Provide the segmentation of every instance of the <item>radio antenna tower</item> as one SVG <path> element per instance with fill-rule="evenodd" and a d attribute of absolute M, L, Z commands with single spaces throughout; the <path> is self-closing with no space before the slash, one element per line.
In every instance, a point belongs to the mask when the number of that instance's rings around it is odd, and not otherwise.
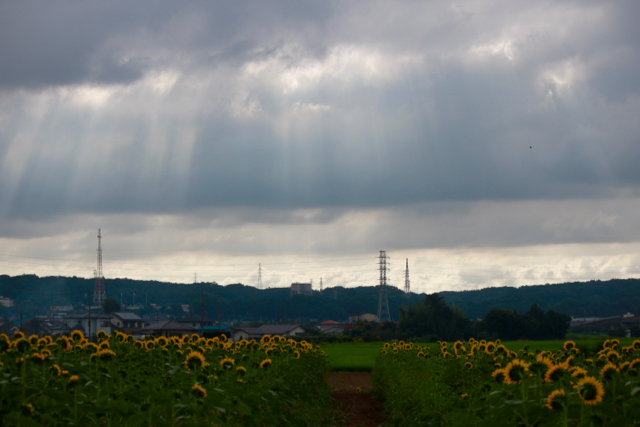
<path fill-rule="evenodd" d="M 408 257 L 406 260 L 405 280 L 405 290 L 404 288 L 405 293 L 405 297 L 408 298 L 411 291 L 410 290 L 409 268 L 408 265 Z"/>
<path fill-rule="evenodd" d="M 379 323 L 383 323 L 385 321 L 391 321 L 389 307 L 388 303 L 387 288 L 387 260 L 386 251 L 380 251 L 379 259 L 380 281 L 379 305 L 378 308 L 378 319 Z"/>
<path fill-rule="evenodd" d="M 259 262 L 258 279 L 257 288 L 259 289 L 263 289 L 262 276 L 261 264 Z"/>
<path fill-rule="evenodd" d="M 99 229 L 98 239 L 97 260 L 97 269 L 94 273 L 95 279 L 93 301 L 94 305 L 98 306 L 102 306 L 102 304 L 106 298 L 105 288 L 104 283 L 104 279 L 102 267 L 102 260 L 101 237 L 101 229 Z"/>
<path fill-rule="evenodd" d="M 320 293 L 322 293 L 323 289 L 323 280 L 321 276 L 320 281 Z"/>

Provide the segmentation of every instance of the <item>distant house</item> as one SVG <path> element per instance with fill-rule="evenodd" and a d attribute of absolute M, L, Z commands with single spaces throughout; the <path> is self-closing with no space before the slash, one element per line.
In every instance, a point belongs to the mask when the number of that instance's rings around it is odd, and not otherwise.
<path fill-rule="evenodd" d="M 343 333 L 344 329 L 343 325 L 341 323 L 334 321 L 329 320 L 318 324 L 318 329 L 319 329 L 321 333 L 330 334 L 339 334 Z"/>
<path fill-rule="evenodd" d="M 172 320 L 166 320 L 141 328 L 141 332 L 146 335 L 170 337 L 174 336 L 181 337 L 184 335 L 190 335 L 198 332 L 197 329 L 189 325 Z"/>
<path fill-rule="evenodd" d="M 14 332 L 19 330 L 18 326 L 10 322 L 4 322 L 0 320 L 0 333 L 2 333 L 6 334 L 9 338 L 13 338 L 13 334 Z"/>
<path fill-rule="evenodd" d="M 189 325 L 198 330 L 200 330 L 202 326 L 214 326 L 214 321 L 205 317 L 204 318 L 200 315 L 192 314 L 191 315 L 175 320 L 182 324 Z"/>
<path fill-rule="evenodd" d="M 144 326 L 145 322 L 141 317 L 134 313 L 124 312 L 115 312 L 111 314 L 111 322 L 114 328 L 122 332 L 133 336 L 137 338 L 141 337 L 142 333 L 141 328 Z"/>
<path fill-rule="evenodd" d="M 0 305 L 1 305 L 8 308 L 14 306 L 14 301 L 11 299 L 6 297 L 0 296 Z"/>
<path fill-rule="evenodd" d="M 313 295 L 312 288 L 312 284 L 310 283 L 293 283 L 291 284 L 290 293 L 291 298 L 295 295 L 300 295 L 311 296 Z"/>
<path fill-rule="evenodd" d="M 115 312 L 111 314 L 111 323 L 119 328 L 140 328 L 144 326 L 144 321 L 141 317 L 134 313 L 124 312 Z"/>
<path fill-rule="evenodd" d="M 80 314 L 73 314 L 63 317 L 64 322 L 73 330 L 78 330 L 82 332 L 86 335 L 89 335 L 89 330 L 90 328 L 91 336 L 96 335 L 98 331 L 102 330 L 107 334 L 111 334 L 112 330 L 111 316 L 106 314 L 98 313 L 91 313 L 90 317 L 88 313 L 82 313 Z M 89 320 L 91 324 L 89 328 Z"/>
<path fill-rule="evenodd" d="M 361 314 L 358 316 L 350 316 L 348 320 L 350 324 L 351 323 L 355 323 L 359 321 L 363 321 L 378 322 L 378 318 L 377 315 L 370 313 L 363 313 L 365 314 Z"/>
<path fill-rule="evenodd" d="M 232 339 L 234 341 L 239 341 L 245 339 L 249 340 L 252 339 L 260 340 L 265 335 L 269 335 L 271 336 L 276 335 L 286 337 L 293 337 L 305 333 L 305 330 L 299 325 L 293 324 L 295 325 L 263 325 L 257 328 L 233 328 Z"/>

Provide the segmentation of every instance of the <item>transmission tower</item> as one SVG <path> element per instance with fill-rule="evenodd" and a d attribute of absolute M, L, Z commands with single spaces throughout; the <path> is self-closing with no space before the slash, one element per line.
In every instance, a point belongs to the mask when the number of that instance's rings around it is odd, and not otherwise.
<path fill-rule="evenodd" d="M 99 229 L 98 239 L 97 260 L 97 269 L 94 273 L 95 279 L 93 301 L 94 305 L 98 306 L 102 306 L 102 304 L 106 298 L 105 288 L 104 283 L 104 279 L 102 267 L 102 260 L 101 237 L 101 229 Z"/>
<path fill-rule="evenodd" d="M 322 293 L 323 289 L 323 280 L 321 276 L 320 281 L 320 293 Z"/>
<path fill-rule="evenodd" d="M 408 298 L 410 293 L 410 283 L 409 274 L 408 259 L 406 259 L 405 281 L 405 290 L 404 288 L 405 293 L 405 297 Z"/>
<path fill-rule="evenodd" d="M 263 287 L 262 278 L 262 274 L 261 265 L 259 262 L 258 279 L 257 288 L 260 289 L 264 288 Z"/>
<path fill-rule="evenodd" d="M 380 251 L 379 259 L 380 281 L 380 292 L 379 297 L 378 316 L 378 320 L 381 324 L 385 321 L 390 321 L 390 314 L 388 302 L 387 289 L 387 260 L 388 258 L 385 251 Z"/>

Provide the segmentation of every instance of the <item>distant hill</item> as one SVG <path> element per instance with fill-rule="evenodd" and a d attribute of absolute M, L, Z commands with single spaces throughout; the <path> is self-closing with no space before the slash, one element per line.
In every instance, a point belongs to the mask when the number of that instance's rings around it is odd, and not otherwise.
<path fill-rule="evenodd" d="M 322 293 L 315 291 L 312 297 L 297 296 L 290 299 L 288 288 L 260 289 L 240 284 L 221 286 L 215 283 L 182 284 L 126 279 L 105 279 L 106 296 L 120 301 L 122 294 L 125 305 L 142 304 L 141 313 L 153 313 L 152 303 L 163 307 L 161 312 L 179 316 L 181 312 L 180 304 L 189 304 L 194 312 L 199 314 L 203 301 L 205 316 L 217 319 L 219 302 L 223 319 L 272 321 L 277 319 L 288 320 L 312 319 L 346 321 L 349 316 L 367 312 L 377 313 L 378 301 L 378 288 L 374 286 L 349 288 L 338 287 L 325 289 Z M 490 288 L 475 291 L 441 292 L 447 303 L 462 309 L 466 317 L 481 318 L 492 308 L 505 308 L 525 313 L 534 301 L 545 311 L 551 309 L 576 317 L 608 317 L 630 312 L 640 315 L 640 279 L 615 279 L 607 281 L 595 281 L 533 286 Z M 50 306 L 83 305 L 87 303 L 87 292 L 93 290 L 93 280 L 74 277 L 40 277 L 33 275 L 9 276 L 0 274 L 0 295 L 16 300 L 13 308 L 0 307 L 0 314 L 5 316 L 17 314 L 21 310 L 26 317 L 47 313 Z M 407 299 L 400 289 L 391 286 L 388 293 L 392 320 L 398 320 L 398 308 L 402 305 L 411 305 L 422 301 L 426 294 L 410 294 Z"/>
<path fill-rule="evenodd" d="M 527 311 L 532 303 L 536 303 L 545 311 L 550 309 L 567 314 L 573 317 L 603 317 L 616 316 L 629 312 L 640 315 L 640 279 L 613 279 L 606 281 L 594 280 L 587 282 L 577 282 L 528 286 L 524 286 L 517 288 L 508 287 L 488 288 L 476 291 L 446 292 L 439 293 L 446 298 L 447 303 L 461 308 L 467 316 L 482 318 L 492 308 L 501 308 L 514 309 L 522 313 Z"/>

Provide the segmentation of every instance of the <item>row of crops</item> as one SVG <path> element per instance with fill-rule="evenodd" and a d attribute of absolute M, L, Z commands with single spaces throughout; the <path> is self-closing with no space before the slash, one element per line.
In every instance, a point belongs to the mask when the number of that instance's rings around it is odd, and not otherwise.
<path fill-rule="evenodd" d="M 95 425 L 100 426 L 206 426 L 303 425 L 316 426 L 332 424 L 330 407 L 331 399 L 324 377 L 327 361 L 322 351 L 308 343 L 266 336 L 260 341 L 226 342 L 226 337 L 207 339 L 197 336 L 147 338 L 141 341 L 119 332 L 108 335 L 100 331 L 96 342 L 90 342 L 77 330 L 70 337 L 50 338 L 26 337 L 18 331 L 12 338 L 0 334 L 0 425 L 21 426 Z"/>
<path fill-rule="evenodd" d="M 440 344 L 436 349 L 402 342 L 383 345 L 373 371 L 373 391 L 384 398 L 389 420 L 394 425 L 498 426 L 502 425 L 545 426 L 576 426 L 599 425 L 623 426 L 640 424 L 640 387 L 638 375 L 640 370 L 640 340 L 635 340 L 631 346 L 622 347 L 617 339 L 605 341 L 601 350 L 593 354 L 584 354 L 572 341 L 568 341 L 557 351 L 528 351 L 527 347 L 517 352 L 509 349 L 499 342 L 471 341 Z"/>

